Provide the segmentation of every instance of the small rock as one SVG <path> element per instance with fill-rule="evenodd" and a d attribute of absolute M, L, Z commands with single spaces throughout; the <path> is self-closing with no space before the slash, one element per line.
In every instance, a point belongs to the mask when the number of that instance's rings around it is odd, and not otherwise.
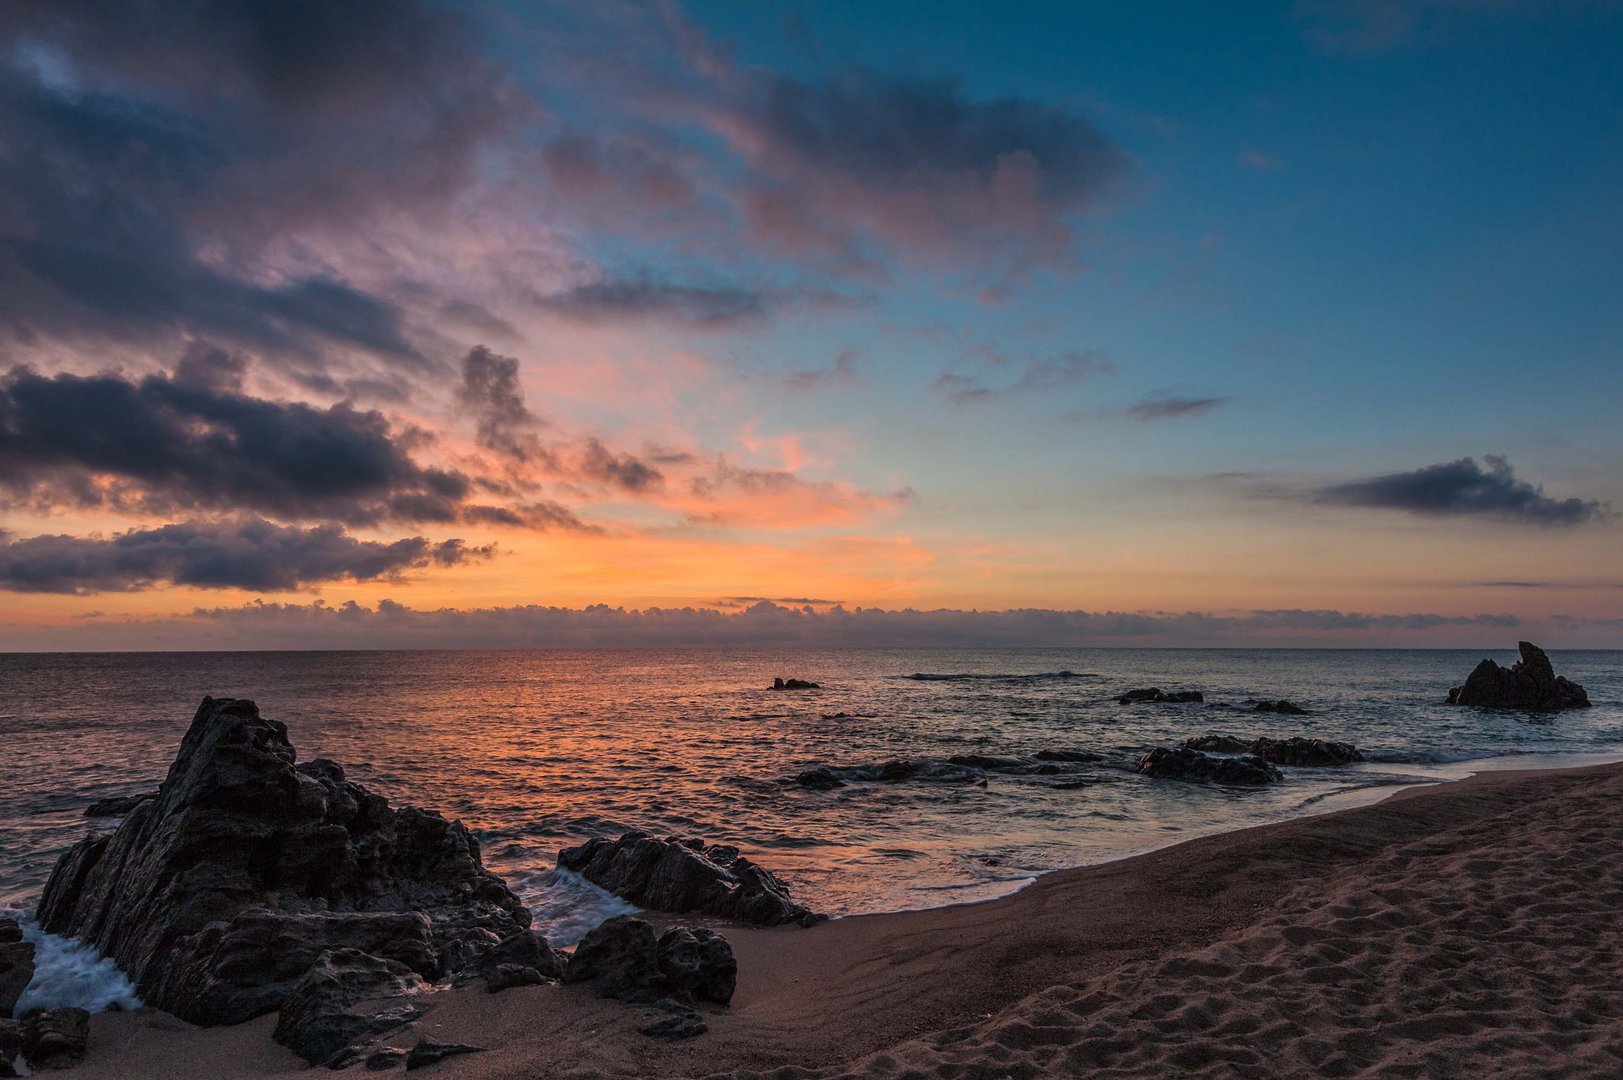
<path fill-rule="evenodd" d="M 655 1000 L 661 977 L 657 944 L 651 924 L 626 914 L 607 920 L 588 932 L 576 948 L 563 975 L 564 983 L 590 982 L 599 996 L 634 1001 Z"/>
<path fill-rule="evenodd" d="M 820 917 L 790 898 L 788 887 L 767 870 L 740 855 L 735 847 L 707 844 L 696 838 L 669 837 L 662 840 L 640 832 L 629 832 L 614 840 L 599 837 L 560 852 L 557 864 L 641 907 L 673 912 L 697 912 L 762 925 L 809 924 Z"/>
<path fill-rule="evenodd" d="M 437 1043 L 423 1038 L 406 1054 L 405 1069 L 409 1071 L 439 1062 L 447 1057 L 471 1053 L 485 1052 L 486 1048 L 466 1044 L 452 1043 Z"/>
<path fill-rule="evenodd" d="M 1204 702 L 1202 691 L 1183 691 L 1167 692 L 1153 687 L 1129 690 L 1116 699 L 1119 704 L 1129 704 L 1146 702 L 1159 703 L 1177 703 Z"/>
<path fill-rule="evenodd" d="M 408 1055 L 408 1051 L 404 1049 L 391 1047 L 385 1047 L 371 1053 L 364 1060 L 364 1068 L 368 1071 L 383 1071 L 391 1069 L 404 1063 Z"/>
<path fill-rule="evenodd" d="M 695 1037 L 708 1031 L 707 1024 L 697 1010 L 682 1002 L 666 998 L 655 1004 L 664 1014 L 639 1028 L 639 1033 L 652 1037 L 670 1040 L 677 1040 Z"/>
<path fill-rule="evenodd" d="M 27 1065 L 21 1061 L 23 1042 L 21 1021 L 4 1018 L 0 1018 L 0 1078 L 11 1078 L 23 1075 Z"/>
<path fill-rule="evenodd" d="M 546 980 L 540 971 L 535 968 L 516 964 L 498 964 L 486 978 L 486 992 L 495 993 L 518 986 L 543 984 Z"/>
<path fill-rule="evenodd" d="M 679 927 L 667 931 L 658 941 L 658 965 L 665 992 L 680 1000 L 705 1000 L 723 1004 L 729 1003 L 736 987 L 737 963 L 727 940 L 709 929 Z"/>
<path fill-rule="evenodd" d="M 1260 785 L 1281 780 L 1283 775 L 1270 764 L 1259 757 L 1249 755 L 1236 757 L 1213 757 L 1195 750 L 1179 748 L 1156 748 L 1147 753 L 1138 765 L 1136 771 L 1147 776 L 1193 782 L 1226 785 Z"/>
<path fill-rule="evenodd" d="M 821 790 L 829 790 L 846 786 L 846 782 L 827 766 L 819 766 L 798 773 L 794 778 L 794 782 L 801 786 Z"/>
<path fill-rule="evenodd" d="M 1307 710 L 1288 700 L 1282 699 L 1275 701 L 1254 701 L 1254 711 L 1258 712 L 1294 715 L 1309 715 Z"/>
<path fill-rule="evenodd" d="M 85 1056 L 89 1035 L 89 1012 L 81 1008 L 64 1007 L 47 1010 L 30 1016 L 21 1022 L 21 1050 L 23 1059 L 33 1068 L 68 1069 L 80 1063 Z"/>
<path fill-rule="evenodd" d="M 1037 752 L 1036 759 L 1043 761 L 1085 763 L 1090 762 L 1096 762 L 1102 760 L 1102 755 L 1089 752 L 1066 750 L 1043 749 Z"/>
<path fill-rule="evenodd" d="M 500 940 L 490 955 L 490 963 L 494 966 L 517 965 L 534 969 L 544 978 L 560 978 L 567 963 L 567 957 L 551 947 L 542 933 L 534 930 L 519 931 Z"/>
<path fill-rule="evenodd" d="M 23 940 L 20 928 L 14 919 L 0 917 L 0 1018 L 10 1017 L 17 1002 L 32 980 L 35 969 L 35 944 Z"/>
<path fill-rule="evenodd" d="M 821 689 L 819 683 L 793 678 L 788 679 L 776 678 L 772 689 L 780 691 L 808 690 Z"/>
<path fill-rule="evenodd" d="M 349 949 L 338 949 L 324 953 L 296 985 L 282 1004 L 272 1038 L 314 1065 L 330 1062 L 359 1039 L 384 1033 L 415 1020 L 421 1011 L 409 1006 L 394 1005 L 355 1012 L 354 1007 L 360 1002 L 398 997 L 427 989 L 423 979 L 404 965 Z"/>

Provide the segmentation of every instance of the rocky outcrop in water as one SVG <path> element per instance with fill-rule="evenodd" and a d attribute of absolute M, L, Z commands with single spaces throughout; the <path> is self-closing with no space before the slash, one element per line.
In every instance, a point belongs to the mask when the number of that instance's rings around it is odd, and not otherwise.
<path fill-rule="evenodd" d="M 1254 712 L 1271 713 L 1286 715 L 1309 715 L 1309 711 L 1288 700 L 1281 699 L 1277 700 L 1248 700 L 1246 704 L 1251 705 Z"/>
<path fill-rule="evenodd" d="M 1518 645 L 1521 659 L 1508 670 L 1490 659 L 1484 659 L 1471 673 L 1464 684 L 1449 690 L 1447 704 L 1535 710 L 1552 710 L 1590 707 L 1590 702 L 1582 686 L 1554 673 L 1552 664 L 1544 650 L 1523 640 Z"/>
<path fill-rule="evenodd" d="M 413 807 L 391 808 L 383 798 L 346 779 L 339 765 L 320 759 L 299 765 L 283 724 L 262 716 L 252 701 L 205 698 L 156 797 L 140 801 L 112 833 L 84 838 L 58 860 L 38 909 L 44 930 L 84 939 L 110 957 L 130 977 L 147 1003 L 199 1024 L 231 1023 L 280 1008 L 320 964 L 330 968 L 354 952 L 387 969 L 391 977 L 432 979 L 478 971 L 501 941 L 528 927 L 531 915 L 499 878 L 482 868 L 478 843 L 461 824 Z"/>
<path fill-rule="evenodd" d="M 808 925 L 822 918 L 791 899 L 788 887 L 767 870 L 739 854 L 735 847 L 707 844 L 697 838 L 656 838 L 641 832 L 629 832 L 615 840 L 596 838 L 558 853 L 558 867 L 578 873 L 603 888 L 641 907 L 680 913 L 697 912 L 762 925 L 793 923 Z"/>
<path fill-rule="evenodd" d="M 1210 753 L 1234 755 L 1251 754 L 1272 764 L 1296 767 L 1320 767 L 1339 766 L 1363 760 L 1363 756 L 1351 743 L 1294 736 L 1286 739 L 1261 737 L 1248 742 L 1228 735 L 1213 734 L 1184 739 L 1181 748 Z"/>
<path fill-rule="evenodd" d="M 1279 770 L 1261 758 L 1253 755 L 1235 756 L 1214 756 L 1184 747 L 1151 749 L 1139 762 L 1136 771 L 1147 776 L 1191 782 L 1251 786 L 1262 785 L 1284 779 Z"/>
<path fill-rule="evenodd" d="M 1118 704 L 1153 703 L 1179 703 L 1204 702 L 1203 692 L 1195 690 L 1167 692 L 1155 687 L 1129 690 L 1116 698 Z"/>
<path fill-rule="evenodd" d="M 35 948 L 33 943 L 24 940 L 19 926 L 15 919 L 0 917 L 0 1019 L 10 1017 L 17 1002 L 31 981 L 35 970 L 34 958 Z"/>
<path fill-rule="evenodd" d="M 786 679 L 780 678 L 774 678 L 773 690 L 781 691 L 812 690 L 821 688 L 819 683 L 793 678 Z"/>
<path fill-rule="evenodd" d="M 150 792 L 137 795 L 113 797 L 98 800 L 87 806 L 84 812 L 84 817 L 99 817 L 122 816 L 127 814 L 143 802 L 157 797 L 157 792 Z"/>

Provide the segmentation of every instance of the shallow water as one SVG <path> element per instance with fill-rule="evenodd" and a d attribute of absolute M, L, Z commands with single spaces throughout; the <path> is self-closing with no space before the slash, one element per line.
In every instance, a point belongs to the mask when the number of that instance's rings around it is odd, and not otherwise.
<path fill-rule="evenodd" d="M 966 650 L 696 651 L 17 654 L 0 658 L 0 906 L 31 904 L 59 853 L 95 823 L 81 817 L 90 800 L 150 789 L 162 777 L 201 696 L 247 696 L 287 725 L 301 758 L 329 757 L 385 796 L 459 817 L 480 835 L 487 864 L 510 879 L 558 940 L 569 942 L 618 904 L 585 882 L 551 873 L 559 847 L 636 827 L 733 843 L 786 878 L 804 903 L 836 915 L 973 901 L 1009 891 L 1043 871 L 1113 859 L 1190 837 L 1342 805 L 1359 789 L 1460 776 L 1459 762 L 1492 757 L 1623 751 L 1623 652 L 1552 653 L 1556 669 L 1586 686 L 1597 708 L 1554 714 L 1501 713 L 1439 704 L 1483 654 L 1457 651 L 1164 650 Z M 1212 788 L 1139 778 L 1130 768 L 1147 748 L 1209 731 L 1347 739 L 1372 759 L 1345 769 L 1288 769 L 1286 782 L 1259 791 Z M 1043 749 L 1094 751 L 1105 758 L 1060 775 L 989 775 L 986 785 L 941 782 L 861 783 L 826 792 L 781 782 L 803 768 L 970 754 L 1029 755 Z M 1207 705 L 1286 697 L 1312 710 L 1310 717 L 1277 716 L 1188 705 L 1116 705 L 1116 693 L 1147 685 L 1205 691 Z M 784 693 L 766 690 L 775 676 L 816 679 L 822 690 Z"/>

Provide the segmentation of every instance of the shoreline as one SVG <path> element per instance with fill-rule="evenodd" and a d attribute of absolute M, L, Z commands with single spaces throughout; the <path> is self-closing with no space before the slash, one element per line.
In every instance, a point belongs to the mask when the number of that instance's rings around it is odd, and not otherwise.
<path fill-rule="evenodd" d="M 1017 892 L 977 903 L 841 918 L 809 929 L 721 927 L 739 957 L 739 987 L 731 1009 L 707 1009 L 710 1033 L 689 1043 L 663 1044 L 634 1034 L 638 1013 L 574 987 L 524 987 L 491 996 L 478 986 L 439 993 L 417 1032 L 492 1048 L 436 1067 L 444 1076 L 639 1076 L 757 1075 L 784 1067 L 862 1066 L 853 1076 L 892 1075 L 905 1057 L 921 1068 L 1025 1055 L 1037 1069 L 1079 1067 L 1076 1048 L 1105 1036 L 1082 1013 L 1033 1039 L 1011 1036 L 1032 1026 L 1023 1013 L 1053 1009 L 1042 1002 L 1139 977 L 1149 995 L 1126 1017 L 1198 998 L 1208 1003 L 1162 1032 L 1166 1053 L 1198 1043 L 1234 1068 L 1244 1063 L 1225 1054 L 1256 1042 L 1255 1033 L 1226 1035 L 1217 1004 L 1257 984 L 1257 971 L 1191 955 L 1269 946 L 1304 953 L 1316 940 L 1290 945 L 1291 927 L 1385 894 L 1396 910 L 1409 894 L 1430 890 L 1429 905 L 1457 903 L 1491 867 L 1516 866 L 1525 890 L 1548 890 L 1574 871 L 1599 873 L 1602 887 L 1567 888 L 1529 902 L 1575 926 L 1611 964 L 1623 899 L 1623 852 L 1609 812 L 1623 794 L 1623 762 L 1574 768 L 1479 771 L 1456 782 L 1409 786 L 1370 804 L 1193 838 L 1124 859 L 1044 874 Z M 233 1028 L 195 1029 L 154 1010 L 96 1015 L 84 1076 L 273 1076 L 307 1072 L 303 1063 L 268 1038 L 274 1015 Z M 1359 979 L 1359 956 L 1371 970 L 1394 961 L 1383 936 L 1405 925 L 1348 913 L 1331 919 L 1333 986 L 1298 956 L 1268 977 L 1286 981 L 1273 996 L 1347 991 Z M 1536 1028 L 1591 1014 L 1609 1035 L 1596 1050 L 1608 1070 L 1623 1061 L 1623 1018 L 1588 1000 L 1560 1011 L 1521 1006 L 1514 1029 L 1549 1042 Z M 1434 1037 L 1403 1049 L 1412 1054 L 1435 1042 L 1454 1056 L 1485 1030 L 1502 1055 L 1513 1032 L 1454 1018 Z M 1402 960 L 1428 972 L 1461 970 L 1455 944 L 1429 949 L 1412 940 Z M 1315 1065 L 1322 1039 L 1294 1050 L 1310 1073 L 1341 1055 L 1356 1065 L 1359 1039 L 1355 1030 Z M 1583 961 L 1551 953 L 1549 979 L 1582 990 Z M 1155 1058 L 1141 1063 L 1143 1073 L 1199 1070 Z M 1501 938 L 1519 929 L 1489 902 L 1483 917 L 1500 921 Z M 1430 927 L 1439 917 L 1422 903 L 1407 922 Z M 1140 1050 L 1095 1047 L 1089 1053 L 1132 1057 Z M 1599 852 L 1576 864 L 1571 854 L 1580 842 Z M 1068 1064 L 1036 1061 L 1067 1045 Z M 1600 902 L 1607 919 L 1598 925 L 1585 902 Z M 1421 873 L 1413 867 L 1427 859 L 1450 864 Z"/>

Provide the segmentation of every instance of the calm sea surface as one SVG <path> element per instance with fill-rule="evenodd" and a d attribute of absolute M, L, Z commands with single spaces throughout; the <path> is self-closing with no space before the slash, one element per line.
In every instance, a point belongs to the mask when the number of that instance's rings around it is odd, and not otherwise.
<path fill-rule="evenodd" d="M 1008 892 L 1042 871 L 1117 858 L 1207 832 L 1270 821 L 1342 804 L 1377 786 L 1461 776 L 1461 762 L 1512 755 L 1623 754 L 1623 652 L 1552 652 L 1556 669 L 1586 686 L 1596 708 L 1544 716 L 1447 707 L 1439 703 L 1483 655 L 1462 651 L 838 650 L 808 651 L 374 652 L 0 655 L 0 906 L 25 905 L 37 896 L 58 854 L 91 827 L 81 813 L 91 799 L 148 790 L 161 778 L 202 695 L 253 697 L 266 715 L 285 721 L 302 760 L 328 756 L 386 797 L 459 817 L 481 836 L 487 864 L 506 876 L 566 944 L 616 904 L 592 888 L 551 872 L 558 849 L 586 837 L 637 828 L 731 843 L 781 874 L 810 906 L 839 915 L 956 903 Z M 1283 785 L 1240 791 L 1142 779 L 1130 770 L 1144 750 L 1209 730 L 1246 736 L 1306 734 L 1355 742 L 1372 760 L 1346 769 L 1289 769 Z M 1105 760 L 1056 775 L 990 775 L 986 785 L 920 781 L 812 791 L 781 781 L 804 768 L 964 755 L 1030 755 L 1042 749 L 1098 752 Z M 1208 704 L 1286 697 L 1313 711 L 1302 718 L 1185 705 L 1116 705 L 1113 696 L 1130 687 L 1203 690 Z M 786 694 L 766 690 L 775 676 L 816 679 L 822 690 Z"/>

